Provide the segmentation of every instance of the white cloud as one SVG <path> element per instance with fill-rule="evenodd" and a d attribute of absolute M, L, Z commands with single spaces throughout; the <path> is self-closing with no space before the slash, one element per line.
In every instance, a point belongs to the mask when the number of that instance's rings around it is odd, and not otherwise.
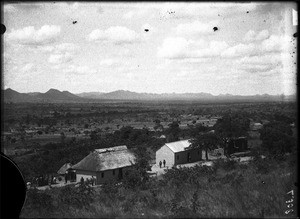
<path fill-rule="evenodd" d="M 262 31 L 258 33 L 254 32 L 256 31 L 250 30 L 245 34 L 244 41 L 248 42 L 259 41 L 267 39 L 269 36 L 269 31 L 267 30 L 262 30 Z"/>
<path fill-rule="evenodd" d="M 242 69 L 247 71 L 248 72 L 256 73 L 259 72 L 264 72 L 272 70 L 274 67 L 275 66 L 267 65 L 251 65 L 247 64 L 245 65 L 241 65 L 237 67 L 240 69 Z"/>
<path fill-rule="evenodd" d="M 220 55 L 223 51 L 229 47 L 227 43 L 223 41 L 212 41 L 208 44 L 210 45 L 206 48 L 196 50 L 195 55 L 195 57 L 204 58 L 209 57 L 220 56 Z"/>
<path fill-rule="evenodd" d="M 134 16 L 134 12 L 132 11 L 130 11 L 128 12 L 123 15 L 124 20 L 125 19 L 130 19 Z"/>
<path fill-rule="evenodd" d="M 177 37 L 175 38 L 166 38 L 163 42 L 162 46 L 158 48 L 158 54 L 157 52 L 158 57 L 168 58 L 172 59 L 173 58 L 185 58 L 183 57 L 187 56 L 187 49 L 189 45 L 189 43 L 185 38 Z"/>
<path fill-rule="evenodd" d="M 268 54 L 266 55 L 258 56 L 244 57 L 238 60 L 237 61 L 238 64 L 258 65 L 275 65 L 282 62 L 280 54 Z"/>
<path fill-rule="evenodd" d="M 61 64 L 66 63 L 71 61 L 73 57 L 69 52 L 65 52 L 67 53 L 56 54 L 52 54 L 48 59 L 48 62 L 54 64 Z"/>
<path fill-rule="evenodd" d="M 110 41 L 115 44 L 130 44 L 138 41 L 139 39 L 139 35 L 134 31 L 125 27 L 119 26 L 113 26 L 103 31 L 103 30 L 98 29 L 94 30 L 87 36 L 87 40 L 92 41 L 98 42 L 105 41 Z"/>
<path fill-rule="evenodd" d="M 80 3 L 76 2 L 75 3 L 71 5 L 71 6 L 73 10 L 77 10 L 79 8 L 79 4 Z"/>
<path fill-rule="evenodd" d="M 172 59 L 192 59 L 192 61 L 196 61 L 194 59 L 214 57 L 215 56 L 220 56 L 221 53 L 227 48 L 228 48 L 228 44 L 226 42 L 222 41 L 212 41 L 208 43 L 201 39 L 196 40 L 198 41 L 191 40 L 187 40 L 184 38 L 180 37 L 176 37 L 174 38 L 166 38 L 163 42 L 162 46 L 158 48 L 158 54 L 157 52 L 158 57 Z"/>
<path fill-rule="evenodd" d="M 13 5 L 7 4 L 3 6 L 4 12 L 7 13 L 12 13 L 17 11 L 17 10 Z"/>
<path fill-rule="evenodd" d="M 241 44 L 241 43 L 234 46 L 230 47 L 224 51 L 221 55 L 222 57 L 229 58 L 233 58 L 237 57 L 246 56 L 255 55 L 258 51 L 258 50 L 255 44 Z"/>
<path fill-rule="evenodd" d="M 152 6 L 148 7 L 144 5 L 141 6 L 137 5 L 133 8 L 135 9 L 128 12 L 123 15 L 123 18 L 128 20 L 130 19 L 139 17 L 147 15 L 149 12 L 151 7 Z"/>
<path fill-rule="evenodd" d="M 252 31 L 249 31 L 246 35 L 245 40 L 252 41 L 254 42 L 247 44 L 240 43 L 231 47 L 230 47 L 221 54 L 222 57 L 229 58 L 233 58 L 245 56 L 248 56 L 263 55 L 267 53 L 277 53 L 288 52 L 291 46 L 292 45 L 288 42 L 291 42 L 291 37 L 287 36 L 285 36 L 271 35 L 268 39 L 263 39 L 268 35 L 268 31 L 262 31 L 258 34 Z"/>
<path fill-rule="evenodd" d="M 118 62 L 116 60 L 112 59 L 103 59 L 105 60 L 101 60 L 99 64 L 103 66 L 111 66 L 116 64 Z"/>
<path fill-rule="evenodd" d="M 93 74 L 97 72 L 96 70 L 89 67 L 90 66 L 73 65 L 69 65 L 62 70 L 64 73 L 79 74 L 83 74 L 81 75 L 88 74 Z"/>
<path fill-rule="evenodd" d="M 32 70 L 33 70 L 34 66 L 34 64 L 32 63 L 27 63 L 25 66 L 20 69 L 20 72 L 23 73 L 27 73 Z"/>
<path fill-rule="evenodd" d="M 52 64 L 61 64 L 69 62 L 73 59 L 74 53 L 78 47 L 75 44 L 71 43 L 63 43 L 53 46 L 44 46 L 40 48 L 42 51 L 47 52 L 51 52 L 51 54 L 48 59 L 48 62 Z"/>
<path fill-rule="evenodd" d="M 269 53 L 269 54 L 255 56 L 249 57 L 244 57 L 240 59 L 236 60 L 236 68 L 239 69 L 245 70 L 247 72 L 253 73 L 257 73 L 262 76 L 269 76 L 274 75 L 273 73 L 277 72 L 281 72 L 281 70 L 283 66 L 283 61 L 280 54 Z"/>
<path fill-rule="evenodd" d="M 184 35 L 193 36 L 199 36 L 207 34 L 211 34 L 214 32 L 213 29 L 217 24 L 219 22 L 215 21 L 212 21 L 208 23 L 203 23 L 197 20 L 191 23 L 179 24 L 176 28 L 176 32 L 179 36 L 180 35 L 186 36 Z"/>
<path fill-rule="evenodd" d="M 72 43 L 60 43 L 62 44 L 58 44 L 54 46 L 48 46 L 50 45 L 45 46 L 41 46 L 40 49 L 41 51 L 48 52 L 62 53 L 63 52 L 73 52 L 77 49 L 79 48 L 74 44 Z"/>
<path fill-rule="evenodd" d="M 271 35 L 269 38 L 262 41 L 262 50 L 266 52 L 280 52 L 288 49 L 291 45 L 289 42 L 291 41 L 291 37 L 287 36 L 283 36 Z"/>
<path fill-rule="evenodd" d="M 8 40 L 22 45 L 43 45 L 55 42 L 58 38 L 61 30 L 60 26 L 52 25 L 45 25 L 40 28 L 41 29 L 35 30 L 35 27 L 31 26 L 25 27 L 22 29 L 12 30 L 8 35 Z"/>
<path fill-rule="evenodd" d="M 78 48 L 75 44 L 71 43 L 63 43 L 56 45 L 56 50 L 60 52 L 67 51 L 72 52 L 74 51 Z"/>

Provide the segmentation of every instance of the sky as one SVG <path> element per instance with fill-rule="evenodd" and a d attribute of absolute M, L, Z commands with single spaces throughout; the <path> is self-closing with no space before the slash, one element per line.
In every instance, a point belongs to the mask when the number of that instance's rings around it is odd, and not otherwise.
<path fill-rule="evenodd" d="M 203 92 L 215 95 L 222 94 L 247 95 L 264 94 L 294 94 L 296 90 L 296 39 L 293 35 L 297 29 L 297 24 L 293 19 L 293 9 L 297 10 L 295 3 L 273 2 L 238 3 L 212 2 L 166 2 L 162 3 L 150 2 L 38 2 L 34 3 L 3 3 L 2 8 L 2 22 L 7 28 L 2 38 L 3 42 L 2 60 L 3 85 L 4 89 L 10 88 L 22 93 L 29 92 L 45 92 L 52 88 L 73 93 L 90 92 L 109 92 L 117 90 L 127 90 L 135 92 L 160 93 L 194 93 Z"/>

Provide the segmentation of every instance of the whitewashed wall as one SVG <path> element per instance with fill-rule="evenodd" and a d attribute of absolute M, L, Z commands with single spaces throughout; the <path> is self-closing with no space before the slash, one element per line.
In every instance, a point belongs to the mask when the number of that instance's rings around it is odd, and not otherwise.
<path fill-rule="evenodd" d="M 165 145 L 160 148 L 160 149 L 156 151 L 156 165 L 159 165 L 159 162 L 165 160 L 166 160 L 166 166 L 171 167 L 174 165 L 175 159 L 174 161 L 174 156 L 175 156 L 173 151 L 168 147 Z M 163 167 L 163 164 L 162 165 Z"/>

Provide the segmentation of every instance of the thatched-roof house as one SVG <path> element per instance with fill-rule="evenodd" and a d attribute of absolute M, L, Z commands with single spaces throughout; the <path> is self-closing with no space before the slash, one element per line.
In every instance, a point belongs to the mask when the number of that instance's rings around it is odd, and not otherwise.
<path fill-rule="evenodd" d="M 56 172 L 61 175 L 67 174 L 66 173 L 66 171 L 71 168 L 72 168 L 72 164 L 70 163 L 66 163 Z"/>
<path fill-rule="evenodd" d="M 89 178 L 93 176 L 96 178 L 96 184 L 99 184 L 116 179 L 115 180 L 122 178 L 124 171 L 128 170 L 131 166 L 135 164 L 135 156 L 132 152 L 128 150 L 126 146 L 119 146 L 108 148 L 100 149 L 96 149 L 84 158 L 78 163 L 71 167 L 76 170 L 77 182 L 83 177 L 84 179 Z"/>

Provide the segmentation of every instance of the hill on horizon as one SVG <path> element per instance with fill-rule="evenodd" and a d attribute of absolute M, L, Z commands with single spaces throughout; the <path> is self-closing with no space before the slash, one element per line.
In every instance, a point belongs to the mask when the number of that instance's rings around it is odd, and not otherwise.
<path fill-rule="evenodd" d="M 209 93 L 199 92 L 201 93 L 163 93 L 159 94 L 155 93 L 139 93 L 126 90 L 119 90 L 111 92 L 103 93 L 105 92 L 87 92 L 76 94 L 74 94 L 68 91 L 60 91 L 56 89 L 51 88 L 45 93 L 38 92 L 20 93 L 9 88 L 3 91 L 4 102 L 60 102 L 84 102 L 104 100 L 192 100 L 215 101 L 280 101 L 295 100 L 297 95 L 271 95 L 267 94 L 257 95 L 236 95 L 228 94 L 213 95 Z"/>
<path fill-rule="evenodd" d="M 71 93 L 67 91 L 60 91 L 55 89 L 51 89 L 48 91 L 44 93 L 39 92 L 21 93 L 18 92 L 9 88 L 3 91 L 2 89 L 4 100 L 4 102 L 12 102 L 16 103 L 27 102 L 78 102 L 82 101 L 83 98 L 82 98 Z"/>

